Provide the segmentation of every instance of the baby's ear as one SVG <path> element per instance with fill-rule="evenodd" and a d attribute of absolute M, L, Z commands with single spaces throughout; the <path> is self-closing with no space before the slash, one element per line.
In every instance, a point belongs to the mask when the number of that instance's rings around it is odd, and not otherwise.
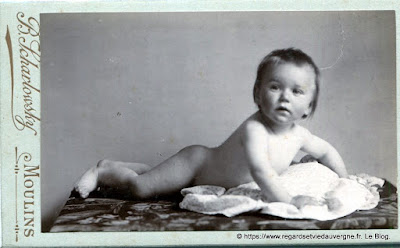
<path fill-rule="evenodd" d="M 312 108 L 312 104 L 311 102 L 309 106 L 302 117 L 304 119 L 305 119 L 311 114 Z"/>

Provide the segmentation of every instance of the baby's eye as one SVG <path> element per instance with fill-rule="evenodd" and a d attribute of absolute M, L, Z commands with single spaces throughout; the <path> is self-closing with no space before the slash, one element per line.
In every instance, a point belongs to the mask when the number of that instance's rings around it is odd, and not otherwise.
<path fill-rule="evenodd" d="M 300 89 L 293 89 L 293 93 L 296 95 L 303 95 L 304 93 L 304 91 Z"/>
<path fill-rule="evenodd" d="M 279 90 L 279 86 L 274 84 L 269 87 L 271 89 L 269 90 L 273 90 L 274 91 Z"/>

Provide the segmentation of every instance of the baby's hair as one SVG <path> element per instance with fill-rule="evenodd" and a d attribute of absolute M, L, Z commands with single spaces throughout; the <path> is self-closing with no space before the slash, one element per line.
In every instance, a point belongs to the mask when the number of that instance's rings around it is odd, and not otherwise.
<path fill-rule="evenodd" d="M 304 116 L 303 118 L 311 117 L 314 113 L 316 108 L 319 94 L 320 72 L 318 68 L 310 56 L 305 53 L 299 49 L 291 48 L 283 49 L 275 50 L 268 54 L 261 62 L 258 67 L 257 72 L 257 76 L 253 90 L 253 97 L 255 101 L 257 89 L 259 89 L 261 85 L 263 77 L 266 71 L 270 70 L 273 66 L 278 65 L 284 63 L 292 63 L 298 66 L 301 66 L 306 64 L 310 65 L 313 69 L 315 74 L 315 81 L 316 89 L 315 87 L 314 97 L 311 103 L 311 111 L 309 116 Z"/>

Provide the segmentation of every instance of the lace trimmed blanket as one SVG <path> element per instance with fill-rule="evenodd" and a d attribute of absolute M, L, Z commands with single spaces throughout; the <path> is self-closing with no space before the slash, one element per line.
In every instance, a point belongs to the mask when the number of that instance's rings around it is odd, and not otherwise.
<path fill-rule="evenodd" d="M 212 215 L 221 214 L 230 217 L 247 212 L 259 211 L 262 213 L 292 219 L 302 219 L 333 220 L 348 215 L 357 210 L 366 210 L 375 208 L 378 204 L 379 200 L 378 188 L 383 186 L 385 180 L 364 174 L 352 175 L 348 179 L 340 178 L 333 171 L 322 165 L 314 162 L 294 165 L 289 167 L 289 169 L 280 176 L 281 184 L 292 196 L 301 195 L 313 196 L 319 201 L 319 205 L 305 205 L 301 210 L 290 204 L 281 202 L 266 202 L 261 200 L 261 192 L 257 184 L 253 182 L 233 188 L 227 190 L 223 187 L 208 185 L 197 186 L 183 189 L 181 193 L 184 197 L 181 203 L 179 204 L 180 208 L 200 213 Z M 327 203 L 335 201 L 335 207 L 331 206 Z"/>

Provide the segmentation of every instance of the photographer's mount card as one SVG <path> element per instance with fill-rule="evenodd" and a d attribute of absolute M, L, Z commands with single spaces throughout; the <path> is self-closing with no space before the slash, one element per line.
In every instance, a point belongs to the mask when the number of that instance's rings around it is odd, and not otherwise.
<path fill-rule="evenodd" d="M 398 135 L 397 131 L 398 63 L 399 6 L 396 1 L 332 1 L 328 3 L 313 1 L 184 1 L 71 1 L 0 1 L 0 64 L 1 234 L 3 247 L 44 246 L 153 246 L 252 245 L 395 244 L 400 242 L 398 227 Z M 271 139 L 264 143 L 275 147 L 265 150 L 282 179 L 286 173 L 290 179 L 280 191 L 315 192 L 319 198 L 302 209 L 288 203 L 263 201 L 263 192 L 253 180 L 257 181 L 257 170 L 251 170 L 244 149 L 246 141 L 241 129 L 248 120 L 258 120 L 265 125 L 265 132 L 273 132 L 284 123 L 264 118 L 272 116 L 266 111 L 279 87 L 264 90 L 261 82 L 285 62 L 276 60 L 267 72 L 256 74 L 263 60 L 272 50 L 297 48 L 312 59 L 318 69 L 312 71 L 318 89 L 310 105 L 278 105 L 279 120 L 287 119 L 331 144 L 343 160 L 350 176 L 341 179 L 326 167 L 311 167 L 298 174 L 289 174 L 300 167 L 337 158 L 303 158 L 306 152 L 313 153 L 317 148 L 300 144 L 298 133 Z M 147 191 L 158 192 L 150 199 L 138 199 L 129 186 L 135 176 L 146 179 Z M 102 168 L 117 167 L 114 178 L 131 178 L 117 185 L 113 179 L 99 184 Z M 303 94 L 296 88 L 284 102 L 299 102 Z M 268 77 L 278 85 L 288 85 L 289 72 L 280 77 Z M 204 156 L 203 164 L 193 169 L 184 162 Z M 309 83 L 299 80 L 301 73 L 289 80 L 303 86 Z M 293 68 L 304 69 L 304 62 L 288 62 Z M 298 109 L 307 110 L 305 115 L 293 115 Z M 210 161 L 220 161 L 217 169 Z M 290 142 L 300 145 L 290 147 Z M 169 163 L 170 167 L 158 167 Z"/>

